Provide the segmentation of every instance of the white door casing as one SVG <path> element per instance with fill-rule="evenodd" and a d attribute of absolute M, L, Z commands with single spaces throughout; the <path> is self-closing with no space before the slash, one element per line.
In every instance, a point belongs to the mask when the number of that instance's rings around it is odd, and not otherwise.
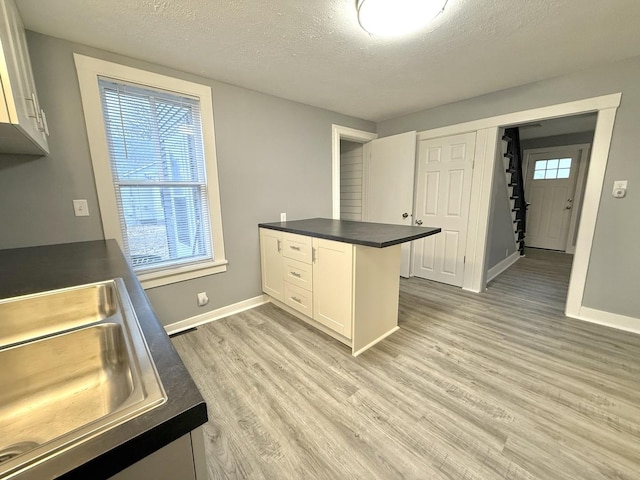
<path fill-rule="evenodd" d="M 364 162 L 364 198 L 363 221 L 411 226 L 412 222 L 414 178 L 416 151 L 416 132 L 412 131 L 371 141 Z M 401 245 L 401 276 L 409 278 L 410 268 L 410 242 Z"/>
<path fill-rule="evenodd" d="M 473 164 L 475 150 L 476 132 L 425 140 L 421 140 L 418 145 L 418 158 L 415 209 L 415 222 L 426 226 L 436 226 L 442 229 L 441 233 L 415 241 L 412 265 L 412 274 L 419 277 L 462 287 L 464 279 L 464 265 Z"/>
<path fill-rule="evenodd" d="M 526 201 L 530 204 L 527 214 L 527 221 L 526 244 L 530 247 L 564 251 L 566 247 L 573 205 L 576 181 L 578 175 L 580 152 L 551 152 L 534 154 L 530 155 L 525 186 Z M 548 170 L 544 168 L 547 163 L 551 166 L 565 165 L 567 161 L 571 161 L 569 172 L 564 169 L 552 168 Z M 566 178 L 555 178 L 560 171 L 570 175 Z M 533 176 L 544 176 L 551 177 L 537 179 Z M 536 172 L 536 166 L 541 167 Z"/>

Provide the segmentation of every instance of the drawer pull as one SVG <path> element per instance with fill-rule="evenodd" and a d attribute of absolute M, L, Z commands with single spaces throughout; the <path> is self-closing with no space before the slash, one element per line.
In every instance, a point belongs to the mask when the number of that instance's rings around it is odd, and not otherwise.
<path fill-rule="evenodd" d="M 290 245 L 290 248 L 297 251 L 299 251 L 302 249 L 298 246 Z"/>
<path fill-rule="evenodd" d="M 290 274 L 295 277 L 300 278 L 301 278 L 301 274 L 297 272 L 291 271 Z"/>
<path fill-rule="evenodd" d="M 300 300 L 298 297 L 290 297 L 291 299 L 292 300 L 300 304 L 302 304 L 301 298 Z"/>

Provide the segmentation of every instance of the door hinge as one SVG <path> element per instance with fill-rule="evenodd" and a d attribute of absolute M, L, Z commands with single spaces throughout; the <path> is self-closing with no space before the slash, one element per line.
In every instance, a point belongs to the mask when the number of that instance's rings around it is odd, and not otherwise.
<path fill-rule="evenodd" d="M 466 264 L 466 256 L 464 256 L 463 259 L 463 264 Z"/>

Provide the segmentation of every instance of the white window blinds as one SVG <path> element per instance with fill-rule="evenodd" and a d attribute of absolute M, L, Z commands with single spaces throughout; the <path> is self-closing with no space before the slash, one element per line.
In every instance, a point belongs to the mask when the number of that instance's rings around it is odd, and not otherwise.
<path fill-rule="evenodd" d="M 210 226 L 200 108 L 199 99 L 175 93 L 129 84 L 100 76 L 98 80 L 105 126 L 108 150 L 125 253 L 136 271 L 145 272 L 214 260 Z"/>

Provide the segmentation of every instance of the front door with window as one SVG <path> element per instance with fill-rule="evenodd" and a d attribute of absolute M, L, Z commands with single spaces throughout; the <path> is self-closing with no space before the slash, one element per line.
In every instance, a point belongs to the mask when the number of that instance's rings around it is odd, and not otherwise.
<path fill-rule="evenodd" d="M 578 165 L 579 151 L 573 154 L 555 155 L 551 152 L 530 155 L 527 170 L 527 180 L 525 186 L 525 196 L 529 204 L 527 222 L 526 245 L 531 247 L 565 251 L 566 247 L 578 171 Z"/>

